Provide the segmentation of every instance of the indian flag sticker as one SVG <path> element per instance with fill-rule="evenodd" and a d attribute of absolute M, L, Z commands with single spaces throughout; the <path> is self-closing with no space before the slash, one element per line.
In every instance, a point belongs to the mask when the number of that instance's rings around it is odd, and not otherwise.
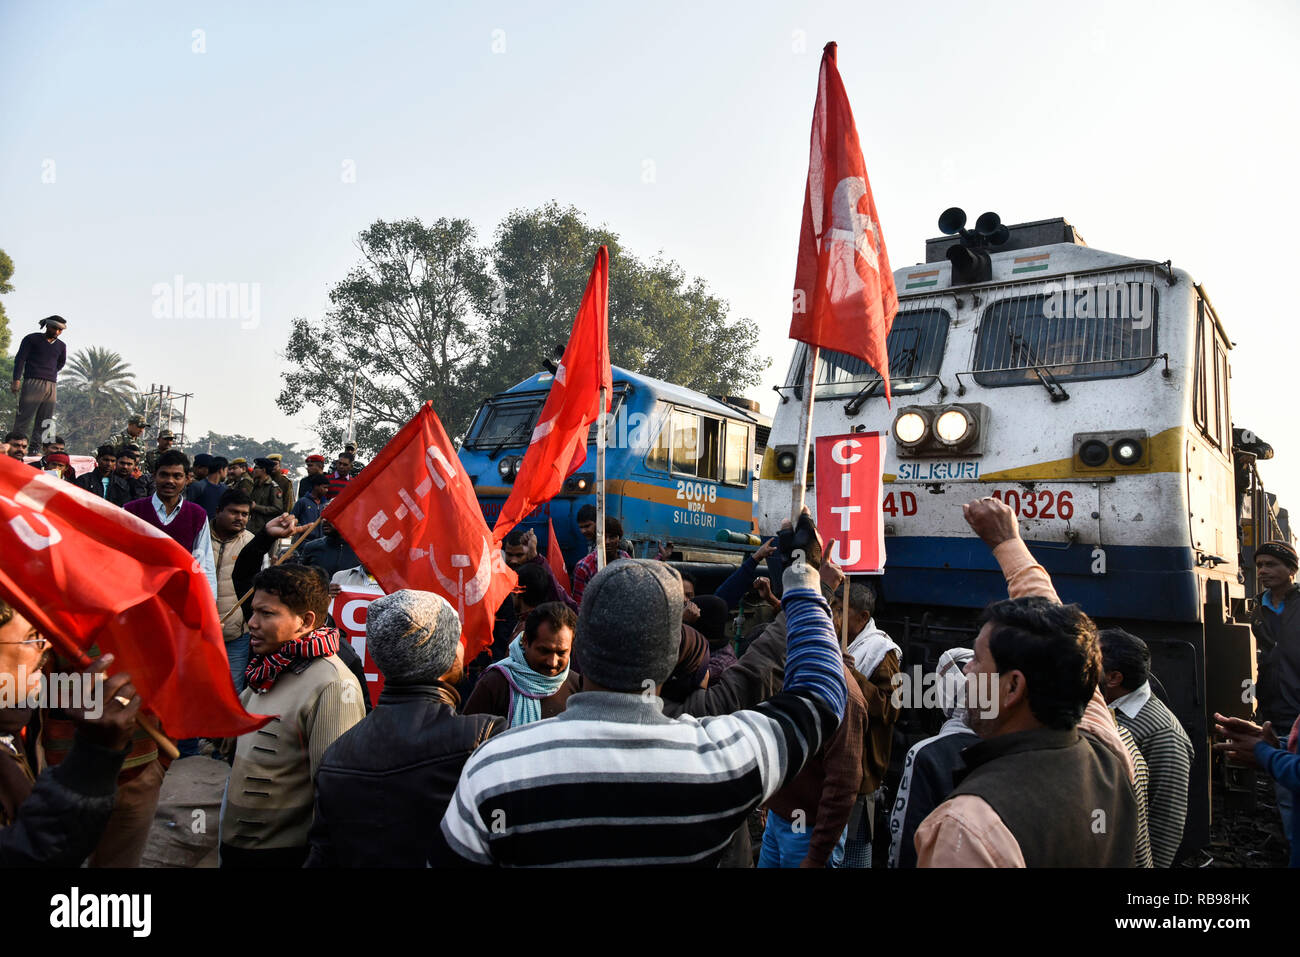
<path fill-rule="evenodd" d="M 1038 255 L 1018 257 L 1014 259 L 1012 273 L 1017 274 L 1045 270 L 1049 265 L 1050 253 L 1043 253 Z"/>
<path fill-rule="evenodd" d="M 923 288 L 936 286 L 938 282 L 939 270 L 935 269 L 927 271 L 907 275 L 906 279 L 905 290 L 917 288 Z"/>

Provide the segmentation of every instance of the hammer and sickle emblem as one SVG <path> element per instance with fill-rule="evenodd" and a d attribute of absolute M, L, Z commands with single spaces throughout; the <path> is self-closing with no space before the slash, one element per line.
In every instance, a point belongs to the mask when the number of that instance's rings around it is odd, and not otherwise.
<path fill-rule="evenodd" d="M 866 193 L 865 181 L 859 177 L 847 177 L 838 182 L 832 197 L 832 224 L 825 236 L 825 241 L 833 245 L 835 261 L 831 268 L 831 283 L 834 299 L 861 292 L 865 287 L 854 260 L 854 252 L 874 271 L 878 271 L 878 248 L 880 241 L 879 228 L 870 215 L 859 210 L 858 203 Z"/>

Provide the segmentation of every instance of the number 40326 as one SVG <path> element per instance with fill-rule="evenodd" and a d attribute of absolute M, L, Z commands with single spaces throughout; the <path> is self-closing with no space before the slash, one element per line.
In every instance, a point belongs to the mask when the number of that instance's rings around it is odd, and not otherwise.
<path fill-rule="evenodd" d="M 1068 520 L 1074 516 L 1074 505 L 1071 490 L 1053 491 L 1024 491 L 995 489 L 990 496 L 1007 504 L 1019 517 L 1026 518 L 1051 519 L 1056 518 Z M 914 492 L 906 491 L 896 493 L 892 491 L 886 494 L 882 502 L 882 512 L 888 516 L 911 516 L 918 513 L 918 501 Z"/>

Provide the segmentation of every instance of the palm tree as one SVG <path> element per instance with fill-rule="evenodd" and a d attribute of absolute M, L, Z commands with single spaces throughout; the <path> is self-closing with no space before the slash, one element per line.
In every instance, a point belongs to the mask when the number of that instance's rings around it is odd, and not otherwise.
<path fill-rule="evenodd" d="M 95 345 L 81 350 L 74 355 L 64 371 L 69 386 L 86 391 L 92 411 L 102 400 L 130 404 L 136 393 L 134 374 L 129 372 L 129 364 L 124 361 L 119 353 Z"/>
<path fill-rule="evenodd" d="M 64 368 L 57 417 L 71 448 L 75 443 L 78 451 L 91 450 L 125 423 L 125 417 L 138 402 L 134 374 L 118 352 L 92 345 L 75 353 Z"/>

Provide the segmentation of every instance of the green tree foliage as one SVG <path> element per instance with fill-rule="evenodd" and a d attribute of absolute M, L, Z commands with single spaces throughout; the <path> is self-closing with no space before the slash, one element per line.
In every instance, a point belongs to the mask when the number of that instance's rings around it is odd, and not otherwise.
<path fill-rule="evenodd" d="M 498 229 L 493 250 L 494 271 L 501 283 L 490 321 L 491 392 L 507 388 L 540 370 L 543 360 L 566 342 L 599 245 L 610 247 L 609 313 L 611 362 L 626 368 L 709 394 L 737 394 L 757 383 L 767 364 L 756 359 L 757 329 L 748 321 L 727 322 L 729 304 L 710 295 L 703 279 L 688 280 L 680 265 L 660 256 L 644 263 L 620 244 L 617 235 L 605 228 L 589 227 L 576 207 L 564 208 L 553 202 L 541 208 L 511 212 Z"/>
<path fill-rule="evenodd" d="M 13 286 L 9 281 L 13 275 L 14 269 L 12 259 L 0 248 L 0 295 L 6 294 L 13 291 Z M 11 333 L 3 304 L 0 302 L 0 357 L 8 354 L 11 341 Z"/>
<path fill-rule="evenodd" d="M 451 437 L 462 436 L 483 399 L 533 375 L 567 338 L 599 245 L 610 250 L 610 346 L 612 363 L 704 392 L 737 394 L 757 383 L 768 363 L 757 360 L 757 328 L 747 320 L 728 321 L 729 304 L 711 295 L 703 278 L 688 278 L 681 266 L 661 255 L 644 262 L 623 247 L 609 228 L 589 226 L 579 210 L 553 202 L 537 209 L 512 211 L 498 227 L 490 251 L 477 247 L 473 227 L 464 220 L 377 222 L 360 235 L 361 264 L 330 293 L 333 307 L 322 322 L 295 318 L 285 356 L 290 365 L 277 404 L 292 415 L 311 403 L 320 410 L 316 431 L 328 448 L 339 446 L 346 434 L 353 369 L 356 373 L 356 441 L 365 453 L 375 453 L 429 398 Z"/>
<path fill-rule="evenodd" d="M 467 221 L 442 219 L 428 226 L 415 219 L 392 222 L 378 221 L 360 234 L 358 245 L 363 260 L 330 294 L 332 308 L 322 320 L 294 319 L 285 357 L 289 365 L 277 403 L 282 410 L 294 415 L 310 403 L 320 409 L 316 430 L 326 448 L 341 448 L 346 435 L 355 381 L 355 437 L 360 449 L 375 452 L 429 399 L 453 436 L 467 425 L 481 395 L 483 328 L 478 318 L 488 308 L 491 289 L 486 252 L 478 246 L 474 229 Z"/>
<path fill-rule="evenodd" d="M 17 409 L 17 397 L 10 390 L 13 371 L 13 359 L 9 352 L 11 341 L 11 332 L 3 304 L 0 302 L 0 430 L 7 431 L 12 423 Z M 13 287 L 10 282 L 14 269 L 12 259 L 0 248 L 0 295 L 12 292 Z"/>
<path fill-rule="evenodd" d="M 204 435 L 190 442 L 184 450 L 191 456 L 201 452 L 222 456 L 230 460 L 242 457 L 251 465 L 254 459 L 276 453 L 282 454 L 281 464 L 293 474 L 300 468 L 305 468 L 305 457 L 309 452 L 298 447 L 295 443 L 285 442 L 272 438 L 265 441 L 260 441 L 241 435 L 227 435 L 210 431 Z"/>
<path fill-rule="evenodd" d="M 58 433 L 64 437 L 69 451 L 79 454 L 92 454 L 97 447 L 123 428 L 129 415 L 139 404 L 140 400 L 129 365 L 118 352 L 91 345 L 73 354 L 63 369 L 58 388 L 55 416 Z"/>

